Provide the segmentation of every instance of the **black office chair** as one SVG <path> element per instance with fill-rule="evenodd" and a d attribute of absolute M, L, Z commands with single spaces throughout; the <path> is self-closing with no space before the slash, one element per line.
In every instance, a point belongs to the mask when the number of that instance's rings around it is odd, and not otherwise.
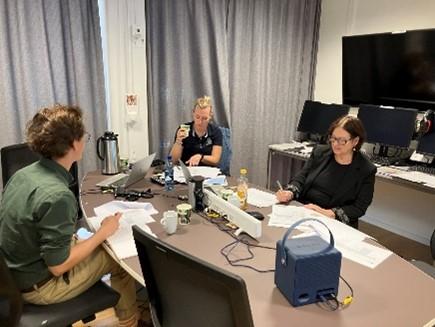
<path fill-rule="evenodd" d="M 134 225 L 133 233 L 142 269 L 147 287 L 151 313 L 154 325 L 158 327 L 201 327 L 205 326 L 212 327 L 254 327 L 246 286 L 242 278 L 205 262 L 171 246 L 149 235 L 138 227 Z"/>
<path fill-rule="evenodd" d="M 410 262 L 415 266 L 427 274 L 435 279 L 435 266 L 419 260 L 411 260 Z M 430 244 L 431 254 L 435 264 L 435 230 L 434 230 L 431 237 Z"/>
<path fill-rule="evenodd" d="M 27 143 L 22 143 L 20 144 L 12 145 L 4 147 L 0 150 L 2 173 L 3 188 L 5 187 L 8 181 L 13 175 L 18 170 L 27 166 L 40 159 L 41 156 L 37 153 L 33 152 L 28 146 Z M 78 217 L 81 218 L 82 216 L 82 212 L 79 203 L 79 192 L 78 169 L 76 161 L 71 167 L 70 172 L 73 177 L 73 182 L 69 186 L 70 189 L 74 194 L 77 200 L 78 208 Z"/>
<path fill-rule="evenodd" d="M 31 327 L 39 326 L 50 327 L 62 327 L 69 326 L 80 320 L 86 323 L 95 319 L 95 313 L 115 306 L 118 302 L 120 295 L 104 283 L 100 281 L 79 296 L 65 302 L 47 305 L 36 305 L 24 303 L 20 292 L 15 283 L 1 251 L 0 252 L 0 326 L 16 327 L 14 326 Z"/>

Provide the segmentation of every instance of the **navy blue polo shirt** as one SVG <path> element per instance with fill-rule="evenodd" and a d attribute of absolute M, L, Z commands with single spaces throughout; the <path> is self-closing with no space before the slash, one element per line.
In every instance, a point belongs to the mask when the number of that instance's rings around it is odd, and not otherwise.
<path fill-rule="evenodd" d="M 211 123 L 208 124 L 207 131 L 205 135 L 201 137 L 197 136 L 194 130 L 193 121 L 185 124 L 190 126 L 189 135 L 182 141 L 183 145 L 183 150 L 181 158 L 182 161 L 185 162 L 190 159 L 193 155 L 198 154 L 207 155 L 211 155 L 213 145 L 222 146 L 222 135 L 221 131 L 218 126 Z M 174 140 L 174 142 L 176 138 L 176 134 Z"/>

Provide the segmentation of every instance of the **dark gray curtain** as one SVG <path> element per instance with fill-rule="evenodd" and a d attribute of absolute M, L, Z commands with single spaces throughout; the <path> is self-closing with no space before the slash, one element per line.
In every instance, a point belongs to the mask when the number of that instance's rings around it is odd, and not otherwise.
<path fill-rule="evenodd" d="M 81 164 L 81 172 L 96 169 L 95 136 L 102 134 L 106 125 L 106 111 L 101 39 L 97 0 L 52 1 L 46 0 L 0 0 L 0 65 L 1 69 L 0 88 L 0 126 L 1 130 L 0 147 L 25 141 L 25 126 L 39 108 L 57 103 L 79 105 L 84 111 L 86 128 L 93 136 L 92 142 L 88 145 Z"/>
<path fill-rule="evenodd" d="M 206 0 L 152 0 L 146 1 L 147 47 L 149 98 L 150 148 L 152 152 L 157 151 L 161 157 L 167 154 L 172 144 L 176 129 L 180 123 L 192 120 L 192 111 L 195 98 L 205 95 L 212 96 L 214 110 L 214 119 L 219 125 L 228 126 L 229 122 L 229 105 L 228 76 L 226 28 L 226 18 L 227 10 L 226 1 Z"/>
<path fill-rule="evenodd" d="M 147 0 L 146 7 L 148 38 L 148 73 L 152 149 L 157 150 L 165 140 L 172 141 L 176 126 L 188 117 L 178 112 L 179 108 L 186 107 L 189 115 L 194 97 L 205 92 L 212 95 L 216 105 L 216 120 L 218 124 L 228 124 L 232 132 L 233 157 L 231 167 L 231 173 L 237 177 L 240 167 L 247 167 L 250 181 L 265 186 L 268 144 L 287 141 L 294 136 L 299 114 L 305 100 L 312 98 L 320 15 L 320 0 L 231 0 L 223 1 L 187 0 L 175 1 Z M 208 51 L 198 52 L 198 46 Z M 201 45 L 191 40 L 202 40 Z"/>
<path fill-rule="evenodd" d="M 232 122 L 233 150 L 232 171 L 235 175 L 241 167 L 246 167 L 251 180 L 257 184 L 265 186 L 267 177 L 267 153 L 269 144 L 287 142 L 294 137 L 299 116 L 305 100 L 312 98 L 320 14 L 320 0 L 276 0 L 272 1 L 250 0 L 235 0 L 230 2 L 228 21 L 230 102 Z"/>

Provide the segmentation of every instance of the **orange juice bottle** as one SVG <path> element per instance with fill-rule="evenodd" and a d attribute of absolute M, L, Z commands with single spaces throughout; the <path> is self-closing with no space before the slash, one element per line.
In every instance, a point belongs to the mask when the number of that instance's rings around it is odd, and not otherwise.
<path fill-rule="evenodd" d="M 247 209 L 248 183 L 247 173 L 247 169 L 243 168 L 241 169 L 240 170 L 240 176 L 237 181 L 237 195 L 239 198 L 240 203 L 240 207 L 243 211 Z"/>

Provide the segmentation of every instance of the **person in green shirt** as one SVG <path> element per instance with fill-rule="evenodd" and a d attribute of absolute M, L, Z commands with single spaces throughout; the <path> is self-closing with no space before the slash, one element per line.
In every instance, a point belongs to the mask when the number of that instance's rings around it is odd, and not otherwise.
<path fill-rule="evenodd" d="M 138 322 L 136 316 L 137 310 L 135 281 L 106 252 L 100 244 L 118 230 L 121 214 L 117 213 L 104 219 L 99 230 L 86 240 L 78 241 L 74 236 L 78 209 L 75 197 L 68 187 L 73 178 L 68 171 L 73 163 L 81 159 L 89 134 L 85 132 L 83 121 L 82 112 L 78 107 L 55 105 L 54 107 L 41 109 L 27 125 L 27 142 L 32 150 L 42 155 L 42 159 L 16 172 L 5 186 L 0 207 L 0 248 L 25 301 L 42 305 L 65 301 L 82 293 L 105 275 L 111 272 L 111 285 L 121 296 L 115 310 L 120 322 L 120 326 L 137 326 Z"/>

